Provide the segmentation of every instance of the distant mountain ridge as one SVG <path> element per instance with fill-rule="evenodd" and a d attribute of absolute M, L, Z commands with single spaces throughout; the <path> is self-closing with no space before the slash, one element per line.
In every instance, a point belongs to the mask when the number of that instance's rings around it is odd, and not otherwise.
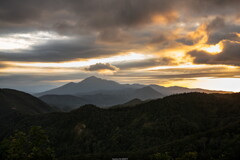
<path fill-rule="evenodd" d="M 121 84 L 117 82 L 109 80 L 102 79 L 94 76 L 91 76 L 77 83 L 71 82 L 64 85 L 44 92 L 39 93 L 35 94 L 38 96 L 47 95 L 66 95 L 89 94 L 93 94 L 99 91 L 104 90 L 120 90 L 128 88 L 138 89 L 149 86 L 150 87 L 157 91 L 165 96 L 171 95 L 172 94 L 188 92 L 199 92 L 220 93 L 227 93 L 224 91 L 215 91 L 203 89 L 200 89 L 196 88 L 192 89 L 184 87 L 173 86 L 171 87 L 166 87 L 153 84 L 152 85 L 134 84 Z"/>
<path fill-rule="evenodd" d="M 150 87 L 147 87 L 149 86 L 138 89 L 128 88 L 120 90 L 105 90 L 103 91 L 85 95 L 46 95 L 39 97 L 41 100 L 49 104 L 50 105 L 55 106 L 63 110 L 67 111 L 78 107 L 87 104 L 91 104 L 99 106 L 104 108 L 128 102 L 134 99 L 146 100 L 151 99 L 155 99 L 163 97 L 161 94 Z"/>
<path fill-rule="evenodd" d="M 39 96 L 51 94 L 60 95 L 68 95 L 66 94 L 74 95 L 80 93 L 86 93 L 95 91 L 100 90 L 107 90 L 105 89 L 114 90 L 126 88 L 122 85 L 116 82 L 95 77 L 96 76 L 92 76 L 85 79 L 78 83 L 71 82 L 57 88 L 37 94 Z"/>
<path fill-rule="evenodd" d="M 183 93 L 193 92 L 216 93 L 223 93 L 220 91 L 215 91 L 200 89 L 192 89 L 181 87 L 174 86 L 172 87 L 165 87 L 157 85 L 130 84 L 121 84 L 117 82 L 109 80 L 102 79 L 94 76 L 92 76 L 85 79 L 80 82 L 76 83 L 71 82 L 57 88 L 51 90 L 36 94 L 42 100 L 48 104 L 62 109 L 70 110 L 86 104 L 91 104 L 96 105 L 102 107 L 107 107 L 126 103 L 136 98 L 142 100 L 142 101 L 160 98 L 174 94 Z"/>

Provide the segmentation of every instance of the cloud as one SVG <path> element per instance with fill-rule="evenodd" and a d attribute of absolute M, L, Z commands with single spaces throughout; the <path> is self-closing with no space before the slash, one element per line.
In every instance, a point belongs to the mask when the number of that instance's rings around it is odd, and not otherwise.
<path fill-rule="evenodd" d="M 223 40 L 235 40 L 235 41 L 239 40 L 239 38 L 236 33 L 239 32 L 240 32 L 240 26 L 238 25 L 232 24 L 228 22 L 228 24 L 225 19 L 221 17 L 216 17 L 216 18 L 212 20 L 209 24 L 206 25 L 206 31 L 208 35 L 208 38 L 207 43 L 210 44 L 215 44 Z"/>
<path fill-rule="evenodd" d="M 119 68 L 116 68 L 118 67 L 112 65 L 108 63 L 97 63 L 93 65 L 88 66 L 90 67 L 85 68 L 86 71 L 101 71 L 106 70 L 114 72 L 119 70 Z"/>
<path fill-rule="evenodd" d="M 170 57 L 164 57 L 160 58 L 154 58 L 137 61 L 129 62 L 123 62 L 115 65 L 122 70 L 135 69 L 139 69 L 151 67 L 161 66 L 166 65 L 164 66 L 171 65 L 176 65 L 175 59 Z"/>
<path fill-rule="evenodd" d="M 229 40 L 236 41 L 240 41 L 240 39 L 236 33 L 232 33 L 231 31 L 231 33 L 227 33 L 223 31 L 219 32 L 216 32 L 208 35 L 208 39 L 207 43 L 210 44 L 216 44 L 223 40 Z"/>
<path fill-rule="evenodd" d="M 78 39 L 68 40 L 61 40 L 49 41 L 46 43 L 33 46 L 31 49 L 16 51 L 0 51 L 0 60 L 5 61 L 14 61 L 35 62 L 52 62 L 69 61 L 81 58 L 81 59 L 94 58 L 100 57 L 104 56 L 115 55 L 122 51 L 126 49 L 130 46 L 124 46 L 116 48 L 112 48 L 111 46 L 94 44 L 93 40 L 88 40 L 87 38 L 82 40 Z"/>
<path fill-rule="evenodd" d="M 91 30 L 101 32 L 107 29 L 120 29 L 118 28 L 127 29 L 151 24 L 157 21 L 167 21 L 167 23 L 172 23 L 178 21 L 181 16 L 194 18 L 213 15 L 214 16 L 225 13 L 230 13 L 238 11 L 240 2 L 237 0 L 203 0 L 199 1 L 193 0 L 185 0 L 181 1 L 177 0 L 103 0 L 93 0 L 89 1 L 85 0 L 57 0 L 53 1 L 45 0 L 37 1 L 39 0 L 26 0 L 22 1 L 16 0 L 0 0 L 0 28 L 7 30 L 16 31 L 24 28 L 46 30 L 55 30 L 62 34 L 87 33 L 85 32 L 91 33 Z"/>
<path fill-rule="evenodd" d="M 10 27 L 15 25 L 16 29 L 23 26 L 27 26 L 38 27 L 44 29 L 48 29 L 52 27 L 59 31 L 63 33 L 67 30 L 74 29 L 75 32 L 79 32 L 78 27 L 84 28 L 88 30 L 89 28 L 96 29 L 110 28 L 115 27 L 136 26 L 149 23 L 153 20 L 150 18 L 154 15 L 158 15 L 167 16 L 170 20 L 172 15 L 169 15 L 169 10 L 172 11 L 172 3 L 170 3 L 166 0 L 157 1 L 155 0 L 143 1 L 145 0 L 102 0 L 101 2 L 97 0 L 93 0 L 89 1 L 83 0 L 75 1 L 77 0 L 55 0 L 54 2 L 46 0 L 43 0 L 40 2 L 36 0 L 26 0 L 22 1 L 14 0 L 2 0 L 0 3 L 0 26 L 5 27 Z"/>
<path fill-rule="evenodd" d="M 210 32 L 218 30 L 224 27 L 225 27 L 225 22 L 223 18 L 221 17 L 216 17 L 216 18 L 212 20 L 208 25 L 207 23 L 206 30 L 208 32 Z"/>
<path fill-rule="evenodd" d="M 119 28 L 115 29 L 104 29 L 98 34 L 97 39 L 98 42 L 116 43 L 122 43 L 120 44 L 126 43 L 124 44 L 129 43 L 133 40 L 134 40 L 131 34 L 128 33 L 122 29 Z"/>
<path fill-rule="evenodd" d="M 8 67 L 6 65 L 2 64 L 0 64 L 0 69 Z"/>
<path fill-rule="evenodd" d="M 110 64 L 106 63 L 95 64 L 86 68 L 81 74 L 95 74 L 100 73 L 100 70 L 107 70 L 115 73 L 114 76 L 128 71 L 127 77 L 132 75 L 135 69 L 141 69 L 164 65 L 175 65 L 175 59 L 179 60 L 183 59 L 183 52 L 191 50 L 202 42 L 203 45 L 208 44 L 214 44 L 222 42 L 224 46 L 223 52 L 213 55 L 203 51 L 196 50 L 186 53 L 194 59 L 194 63 L 200 64 L 218 64 L 239 65 L 239 35 L 240 31 L 239 20 L 240 0 L 128 0 L 56 0 L 52 1 L 46 0 L 0 0 L 0 37 L 5 37 L 25 33 L 30 35 L 26 41 L 30 41 L 30 48 L 20 50 L 0 50 L 0 62 L 11 62 L 12 65 L 15 62 L 37 62 L 41 63 L 48 62 L 62 62 L 88 60 L 94 58 L 99 58 L 134 52 L 148 56 L 157 55 L 157 58 L 147 59 L 139 61 L 128 61 Z M 177 73 L 172 69 L 170 73 L 162 74 L 160 70 L 159 78 L 177 77 L 206 76 L 214 76 L 214 73 L 208 75 L 196 69 L 197 73 Z M 37 39 L 30 33 L 39 32 L 45 32 L 54 33 L 61 37 L 66 37 L 66 39 L 40 39 L 33 43 L 33 39 Z M 28 77 L 19 78 L 18 86 L 21 86 L 20 82 L 27 82 Z M 151 74 L 146 71 L 138 74 L 135 78 Z M 47 72 L 49 68 L 40 68 L 36 67 L 31 70 L 38 69 Z M 18 80 L 14 77 L 10 77 L 12 85 Z M 54 73 L 55 78 L 64 79 L 58 73 Z M 36 83 L 43 84 L 43 80 L 38 77 Z M 11 72 L 6 74 L 12 74 L 16 71 L 12 68 Z M 16 42 L 21 43 L 21 39 L 16 38 Z M 42 78 L 51 81 L 48 77 L 44 76 Z M 0 68 L 7 67 L 0 64 Z M 79 71 L 75 74 L 80 77 Z M 155 77 L 148 76 L 157 81 Z M 32 75 L 32 79 L 37 75 Z M 78 77 L 70 76 L 75 79 Z M 10 80 L 4 82 L 7 84 Z M 200 41 L 204 38 L 204 42 Z"/>
<path fill-rule="evenodd" d="M 231 41 L 227 40 L 224 40 L 223 42 L 222 40 L 223 48 L 222 52 L 221 52 L 217 54 L 210 54 L 204 51 L 194 50 L 187 53 L 189 55 L 193 57 L 194 58 L 193 62 L 197 64 L 222 64 L 231 65 L 240 66 L 240 43 L 238 42 Z"/>
<path fill-rule="evenodd" d="M 176 42 L 181 43 L 185 45 L 189 45 L 190 46 L 194 44 L 194 41 L 193 40 L 186 37 L 182 38 L 176 39 Z"/>

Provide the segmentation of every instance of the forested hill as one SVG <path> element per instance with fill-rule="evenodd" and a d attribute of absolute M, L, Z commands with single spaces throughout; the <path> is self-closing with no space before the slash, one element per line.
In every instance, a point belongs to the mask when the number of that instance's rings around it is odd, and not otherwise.
<path fill-rule="evenodd" d="M 56 111 L 56 110 L 37 98 L 29 94 L 19 91 L 11 89 L 0 89 L 0 108 L 1 112 L 0 114 L 5 114 L 5 112 L 17 111 L 23 114 L 35 114 L 46 113 Z"/>
<path fill-rule="evenodd" d="M 240 94 L 215 94 L 193 93 L 182 94 L 169 96 L 162 99 L 154 100 L 131 107 L 121 107 L 106 109 L 101 109 L 92 105 L 87 105 L 68 113 L 56 113 L 28 116 L 19 121 L 16 125 L 16 129 L 20 129 L 24 130 L 31 126 L 35 125 L 42 126 L 48 133 L 55 148 L 58 159 L 110 159 L 113 157 L 127 157 L 130 159 L 151 159 L 152 155 L 166 152 L 174 158 L 179 157 L 185 153 L 192 152 L 197 152 L 198 159 L 218 159 L 233 160 L 239 158 L 240 142 Z"/>

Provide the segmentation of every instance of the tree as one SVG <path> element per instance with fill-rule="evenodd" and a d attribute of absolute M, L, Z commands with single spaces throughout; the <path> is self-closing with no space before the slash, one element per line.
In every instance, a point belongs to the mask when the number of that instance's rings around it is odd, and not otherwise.
<path fill-rule="evenodd" d="M 1 143 L 0 148 L 0 154 L 2 159 L 7 160 L 55 160 L 54 151 L 50 146 L 50 142 L 45 132 L 42 128 L 37 126 L 32 126 L 34 127 L 31 127 L 27 134 L 23 132 L 19 131 L 16 131 L 14 135 L 4 139 Z"/>
<path fill-rule="evenodd" d="M 165 153 L 157 153 L 153 155 L 152 154 L 152 159 L 155 160 L 172 160 L 172 157 L 170 156 L 169 155 L 166 151 Z"/>
<path fill-rule="evenodd" d="M 187 152 L 183 154 L 182 157 L 178 158 L 175 159 L 177 160 L 196 160 L 198 156 L 198 153 L 196 152 Z"/>

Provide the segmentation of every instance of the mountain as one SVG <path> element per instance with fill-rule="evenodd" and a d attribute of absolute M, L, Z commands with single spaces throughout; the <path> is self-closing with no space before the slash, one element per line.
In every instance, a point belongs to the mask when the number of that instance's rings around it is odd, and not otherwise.
<path fill-rule="evenodd" d="M 89 77 L 78 83 L 74 83 L 72 82 L 57 88 L 44 92 L 36 94 L 37 96 L 48 95 L 74 95 L 78 93 L 85 93 L 92 92 L 100 90 L 115 90 L 125 88 L 124 86 L 116 82 L 108 80 L 106 80 L 92 76 L 93 77 Z"/>
<path fill-rule="evenodd" d="M 240 133 L 240 94 L 216 94 L 194 93 L 186 93 L 166 97 L 135 105 L 131 107 L 123 107 L 104 109 L 99 108 L 93 105 L 86 105 L 67 113 L 53 113 L 28 116 L 24 117 L 16 122 L 15 129 L 20 129 L 36 125 L 41 126 L 47 131 L 55 149 L 58 160 L 97 159 L 110 159 L 113 157 L 125 157 L 135 160 L 140 159 L 144 160 L 151 159 L 157 159 L 152 156 L 166 153 L 175 159 L 182 157 L 187 154 L 197 153 L 197 159 L 202 159 L 209 160 L 214 159 L 223 160 L 235 160 L 239 159 Z M 9 131 L 8 135 L 12 133 Z"/>
<path fill-rule="evenodd" d="M 137 98 L 133 99 L 123 104 L 118 105 L 110 107 L 110 108 L 114 108 L 129 107 L 133 107 L 140 104 L 146 102 L 144 101 L 143 101 Z"/>
<path fill-rule="evenodd" d="M 150 87 L 144 87 L 139 89 L 127 88 L 125 89 L 112 91 L 112 90 L 107 91 L 103 92 L 93 95 L 85 95 L 80 97 L 86 99 L 91 103 L 88 104 L 93 104 L 99 106 L 111 106 L 125 103 L 133 99 L 135 99 L 137 98 L 141 100 L 152 99 L 160 98 L 162 97 L 161 93 L 160 93 L 156 91 Z"/>
<path fill-rule="evenodd" d="M 155 99 L 163 97 L 163 95 L 152 88 L 153 87 L 148 86 L 146 87 L 145 87 L 138 89 L 135 90 L 133 95 L 135 96 L 133 97 L 132 98 L 132 99 L 137 98 L 141 100 Z"/>
<path fill-rule="evenodd" d="M 42 100 L 42 101 L 50 105 L 63 111 L 69 111 L 73 109 L 78 108 L 78 107 L 87 104 L 91 104 L 88 101 L 80 97 L 75 96 L 71 95 L 45 95 L 38 98 Z"/>
<path fill-rule="evenodd" d="M 95 77 L 96 76 L 92 76 L 85 79 L 78 83 L 69 82 L 71 83 L 69 83 L 54 89 L 40 93 L 37 93 L 36 96 L 51 95 L 92 95 L 99 94 L 103 93 L 107 91 L 114 91 L 126 89 L 140 89 L 146 87 L 150 87 L 156 91 L 162 94 L 162 96 L 167 96 L 173 94 L 181 93 L 194 92 L 215 93 L 226 93 L 228 92 L 220 91 L 214 91 L 202 89 L 193 89 L 182 87 L 175 86 L 171 87 L 165 87 L 157 85 L 152 84 L 154 85 L 133 84 L 122 84 L 112 81 L 99 78 Z"/>
<path fill-rule="evenodd" d="M 74 96 L 72 95 L 47 95 L 39 97 L 41 100 L 52 106 L 54 106 L 61 109 L 65 108 L 65 110 L 69 110 L 74 109 L 82 105 L 87 104 L 91 104 L 99 106 L 104 108 L 116 105 L 125 103 L 131 100 L 136 98 L 141 100 L 154 99 L 161 98 L 162 96 L 161 94 L 150 87 L 142 87 L 144 88 L 137 89 L 129 88 L 118 90 L 102 90 L 99 92 L 95 92 L 95 94 L 91 93 L 85 95 L 80 93 Z"/>
<path fill-rule="evenodd" d="M 131 106 L 135 106 L 139 104 L 143 103 L 143 101 L 139 99 L 136 98 L 128 102 L 121 105 L 119 106 L 124 106 L 128 107 Z"/>
<path fill-rule="evenodd" d="M 89 77 L 78 83 L 74 83 L 72 82 L 57 88 L 44 92 L 37 94 L 41 100 L 52 106 L 59 108 L 66 111 L 70 110 L 85 104 L 93 104 L 102 107 L 108 107 L 125 103 L 133 99 L 137 98 L 144 101 L 147 100 L 155 99 L 174 94 L 183 93 L 195 92 L 214 93 L 223 93 L 225 92 L 207 90 L 201 89 L 192 89 L 181 87 L 174 86 L 172 87 L 165 87 L 157 85 L 128 84 L 122 84 L 112 81 L 99 78 L 93 76 Z"/>
<path fill-rule="evenodd" d="M 5 113 L 6 112 L 10 112 L 15 111 L 25 114 L 35 114 L 46 113 L 54 111 L 56 111 L 55 109 L 49 106 L 48 105 L 37 98 L 31 95 L 20 91 L 9 89 L 0 89 L 0 108 L 3 114 L 3 109 Z"/>
<path fill-rule="evenodd" d="M 232 93 L 230 92 L 223 91 L 209 90 L 197 88 L 190 88 L 175 86 L 169 87 L 165 87 L 157 85 L 148 85 L 150 86 L 155 90 L 161 93 L 166 96 L 173 95 L 171 94 L 187 93 L 194 92 L 209 93 Z"/>
<path fill-rule="evenodd" d="M 25 117 L 27 116 L 36 115 L 57 111 L 57 109 L 55 109 L 49 106 L 48 105 L 37 98 L 29 94 L 15 90 L 9 89 L 0 89 L 0 138 L 6 136 L 9 132 L 13 132 L 15 127 L 17 123 Z"/>

